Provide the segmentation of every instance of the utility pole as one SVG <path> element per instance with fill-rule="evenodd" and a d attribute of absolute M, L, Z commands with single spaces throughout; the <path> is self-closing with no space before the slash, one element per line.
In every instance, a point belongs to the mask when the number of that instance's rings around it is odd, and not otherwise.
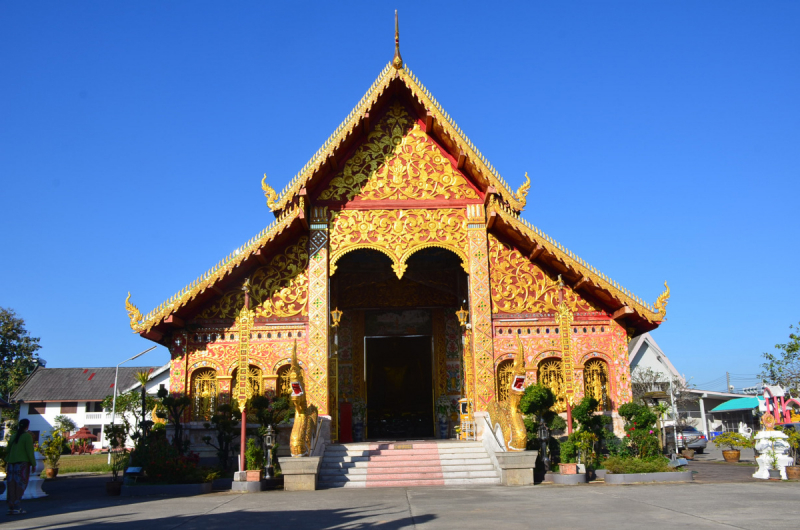
<path fill-rule="evenodd" d="M 730 376 L 730 372 L 726 372 L 726 383 L 727 381 L 726 388 L 726 392 L 731 392 Z"/>

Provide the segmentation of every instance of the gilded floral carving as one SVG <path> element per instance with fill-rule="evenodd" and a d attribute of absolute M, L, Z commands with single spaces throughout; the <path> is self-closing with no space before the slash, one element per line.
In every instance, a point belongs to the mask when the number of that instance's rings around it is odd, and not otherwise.
<path fill-rule="evenodd" d="M 537 265 L 525 257 L 516 249 L 500 241 L 489 233 L 489 252 L 492 300 L 494 313 L 556 313 L 558 309 L 558 283 L 552 279 Z M 570 289 L 565 289 L 565 301 L 572 312 L 587 312 L 598 310 L 581 298 Z"/>
<path fill-rule="evenodd" d="M 307 314 L 308 288 L 308 267 L 307 236 L 301 236 L 296 243 L 287 247 L 284 252 L 274 256 L 268 264 L 257 269 L 251 279 L 251 294 L 254 305 L 254 312 L 257 317 L 288 317 Z M 244 303 L 244 295 L 241 289 L 232 289 L 198 315 L 200 319 L 223 318 L 235 318 Z"/>
<path fill-rule="evenodd" d="M 369 134 L 366 141 L 360 145 L 319 197 L 320 200 L 418 200 L 441 199 L 479 199 L 479 195 L 453 166 L 451 162 L 420 127 L 399 102 L 395 102 Z"/>
<path fill-rule="evenodd" d="M 377 250 L 389 256 L 393 262 L 393 268 L 398 278 L 402 278 L 407 267 L 406 260 L 415 252 L 423 248 L 436 247 L 447 249 L 452 251 L 462 258 L 466 270 L 467 257 L 463 250 L 467 248 L 464 210 L 458 209 L 438 209 L 434 210 L 412 209 L 410 210 L 342 210 L 332 215 L 330 249 L 331 247 L 330 274 L 334 274 L 337 262 L 341 256 L 355 249 L 366 248 Z"/>

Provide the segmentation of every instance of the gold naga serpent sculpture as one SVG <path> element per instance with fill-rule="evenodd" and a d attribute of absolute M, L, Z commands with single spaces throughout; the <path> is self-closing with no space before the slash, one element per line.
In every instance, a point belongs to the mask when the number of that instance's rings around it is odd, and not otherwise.
<path fill-rule="evenodd" d="M 518 336 L 516 336 L 518 351 L 513 364 L 508 390 L 508 398 L 502 402 L 493 401 L 489 406 L 490 423 L 495 430 L 496 423 L 500 425 L 503 436 L 503 443 L 508 451 L 525 451 L 527 443 L 527 434 L 522 413 L 519 410 L 519 403 L 525 388 L 525 376 L 526 372 L 524 350 L 522 342 Z"/>
<path fill-rule="evenodd" d="M 290 451 L 292 457 L 309 456 L 313 435 L 316 429 L 318 414 L 316 406 L 307 404 L 304 380 L 304 372 L 297 359 L 297 343 L 295 339 L 293 347 L 291 365 L 289 372 L 289 384 L 291 390 L 289 400 L 295 409 L 294 424 L 290 438 Z"/>

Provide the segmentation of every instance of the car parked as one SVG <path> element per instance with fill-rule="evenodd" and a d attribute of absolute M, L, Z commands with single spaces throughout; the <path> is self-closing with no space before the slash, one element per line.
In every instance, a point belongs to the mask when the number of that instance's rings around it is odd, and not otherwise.
<path fill-rule="evenodd" d="M 693 449 L 698 454 L 702 454 L 706 449 L 708 441 L 703 433 L 691 426 L 684 426 L 678 433 L 678 450 L 687 449 Z M 672 426 L 664 428 L 665 434 L 664 442 L 666 446 L 671 448 L 675 446 L 674 434 L 675 430 Z"/>

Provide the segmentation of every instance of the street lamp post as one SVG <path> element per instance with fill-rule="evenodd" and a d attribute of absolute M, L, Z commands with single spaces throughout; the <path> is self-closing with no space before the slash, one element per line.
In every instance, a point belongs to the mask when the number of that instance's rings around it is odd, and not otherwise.
<path fill-rule="evenodd" d="M 114 391 L 112 403 L 112 413 L 111 426 L 113 427 L 115 423 L 115 412 L 117 392 L 118 375 L 119 367 L 123 364 L 130 361 L 135 359 L 156 348 L 156 346 L 154 346 L 130 358 L 123 361 L 116 366 L 115 374 L 114 387 Z M 109 446 L 108 457 L 108 464 L 111 465 L 111 452 Z"/>

